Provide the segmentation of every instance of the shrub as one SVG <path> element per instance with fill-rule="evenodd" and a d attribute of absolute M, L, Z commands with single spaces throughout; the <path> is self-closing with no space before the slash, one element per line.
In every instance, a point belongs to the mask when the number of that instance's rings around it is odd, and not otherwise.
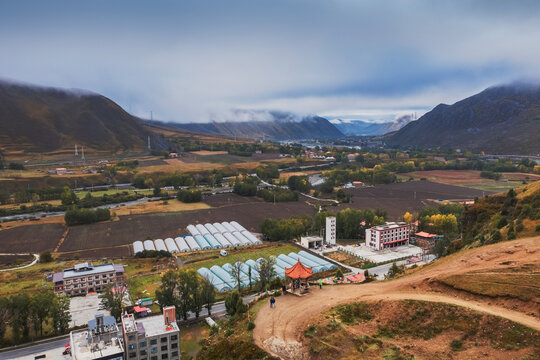
<path fill-rule="evenodd" d="M 177 199 L 185 203 L 191 203 L 200 202 L 202 199 L 202 195 L 201 191 L 195 190 L 179 190 L 177 194 Z"/>
<path fill-rule="evenodd" d="M 53 258 L 50 251 L 46 251 L 42 253 L 41 252 L 39 261 L 42 263 L 48 263 L 53 261 Z"/>
<path fill-rule="evenodd" d="M 251 331 L 252 330 L 255 328 L 255 323 L 251 321 L 249 323 L 248 321 L 247 329 Z"/>
<path fill-rule="evenodd" d="M 451 347 L 452 351 L 458 351 L 462 350 L 463 346 L 462 341 L 458 339 L 454 339 L 450 344 L 450 349 Z"/>
<path fill-rule="evenodd" d="M 537 226 L 536 224 L 535 230 L 536 232 L 540 232 L 540 224 L 538 224 Z"/>
<path fill-rule="evenodd" d="M 239 195 L 246 196 L 255 196 L 257 192 L 257 186 L 256 184 L 246 183 L 236 183 L 233 188 L 233 192 Z"/>
<path fill-rule="evenodd" d="M 110 220 L 111 216 L 109 209 L 104 209 L 100 208 L 95 210 L 87 209 L 79 209 L 75 207 L 73 209 L 67 210 L 64 217 L 66 225 L 71 226 L 76 225 L 93 223 L 97 222 Z"/>

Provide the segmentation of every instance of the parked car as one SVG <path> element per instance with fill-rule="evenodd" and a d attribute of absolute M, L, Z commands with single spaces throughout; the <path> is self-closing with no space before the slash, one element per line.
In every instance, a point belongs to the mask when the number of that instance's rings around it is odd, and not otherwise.
<path fill-rule="evenodd" d="M 227 256 L 228 254 L 229 253 L 225 250 L 221 250 L 220 253 L 221 256 Z"/>

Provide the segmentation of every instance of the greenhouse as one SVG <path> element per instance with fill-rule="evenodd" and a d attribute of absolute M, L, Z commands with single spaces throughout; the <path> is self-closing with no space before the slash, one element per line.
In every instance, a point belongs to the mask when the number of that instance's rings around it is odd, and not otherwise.
<path fill-rule="evenodd" d="M 202 250 L 207 250 L 212 248 L 212 247 L 205 239 L 202 235 L 196 235 L 193 237 L 199 246 Z"/>
<path fill-rule="evenodd" d="M 213 249 L 219 249 L 223 247 L 217 239 L 211 234 L 206 234 L 202 236 L 204 237 L 204 239 L 208 242 Z"/>
<path fill-rule="evenodd" d="M 179 251 L 179 249 L 176 244 L 173 238 L 166 238 L 165 240 L 165 244 L 167 248 L 170 253 L 178 253 Z"/>
<path fill-rule="evenodd" d="M 174 239 L 176 243 L 178 248 L 179 248 L 180 252 L 189 252 L 190 250 L 190 248 L 183 237 L 178 237 Z"/>
<path fill-rule="evenodd" d="M 192 252 L 193 251 L 197 251 L 201 250 L 201 248 L 195 240 L 194 237 L 188 235 L 184 237 L 185 240 L 187 245 L 188 245 Z"/>

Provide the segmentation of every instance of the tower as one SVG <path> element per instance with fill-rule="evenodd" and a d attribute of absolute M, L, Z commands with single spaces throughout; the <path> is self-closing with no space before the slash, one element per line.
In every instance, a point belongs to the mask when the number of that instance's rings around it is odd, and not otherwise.
<path fill-rule="evenodd" d="M 82 146 L 82 154 L 81 158 L 84 162 L 85 158 L 84 151 L 84 146 Z"/>
<path fill-rule="evenodd" d="M 148 150 L 151 150 L 150 137 L 151 136 L 148 136 L 147 141 L 147 146 Z"/>
<path fill-rule="evenodd" d="M 77 144 L 75 144 L 75 151 L 74 155 L 77 156 L 78 156 L 78 153 Z"/>

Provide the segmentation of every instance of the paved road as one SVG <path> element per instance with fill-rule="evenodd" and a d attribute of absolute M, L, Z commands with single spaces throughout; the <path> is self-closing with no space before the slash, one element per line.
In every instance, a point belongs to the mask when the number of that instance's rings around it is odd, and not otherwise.
<path fill-rule="evenodd" d="M 35 355 L 39 355 L 44 353 L 48 353 L 46 358 L 54 359 L 58 359 L 62 358 L 62 353 L 66 344 L 69 343 L 69 337 L 67 334 L 66 337 L 48 342 L 41 343 L 27 347 L 23 348 L 0 353 L 0 359 L 33 359 Z"/>
<path fill-rule="evenodd" d="M 47 359 L 62 359 L 62 353 L 66 344 L 69 343 L 69 335 L 64 338 L 37 344 L 23 348 L 0 353 L 0 359 L 4 360 L 19 360 L 34 359 L 34 356 L 47 353 Z M 224 314 L 226 310 L 224 302 L 218 302 L 212 308 L 212 315 Z M 244 303 L 252 301 L 257 295 L 251 295 L 243 298 Z M 207 316 L 207 310 L 203 309 L 199 317 L 203 318 Z M 188 319 L 192 319 L 196 316 L 192 313 L 189 313 Z"/>
<path fill-rule="evenodd" d="M 33 254 L 34 258 L 34 260 L 29 264 L 17 267 L 15 267 L 7 269 L 0 269 L 0 273 L 1 272 L 16 270 L 27 268 L 32 266 L 36 264 L 39 260 L 39 255 L 37 254 Z M 14 253 L 16 254 L 8 253 L 0 253 L 0 255 L 29 255 L 27 254 L 22 254 Z"/>

